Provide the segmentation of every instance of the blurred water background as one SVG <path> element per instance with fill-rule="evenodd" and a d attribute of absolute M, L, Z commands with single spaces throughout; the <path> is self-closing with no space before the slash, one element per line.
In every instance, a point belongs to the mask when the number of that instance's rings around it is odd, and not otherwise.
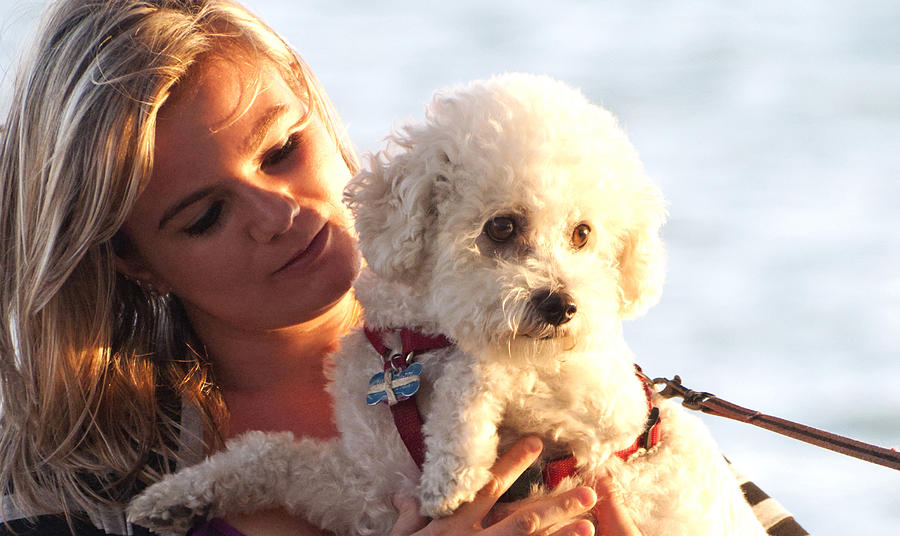
<path fill-rule="evenodd" d="M 457 0 L 451 1 L 247 0 L 247 4 L 297 47 L 325 83 L 361 152 L 374 150 L 396 120 L 419 116 L 432 90 L 507 70 L 550 74 L 578 87 L 618 116 L 670 201 L 671 218 L 664 231 L 669 253 L 668 283 L 660 305 L 627 326 L 627 336 L 641 364 L 651 376 L 681 374 L 687 385 L 746 406 L 883 446 L 900 445 L 900 105 L 900 3 L 892 0 L 694 1 Z M 727 456 L 781 502 L 814 534 L 895 533 L 900 522 L 900 473 L 835 454 L 746 425 L 704 416 Z M 0 73 L 5 77 L 0 96 L 6 102 L 16 53 L 43 2 L 0 0 Z"/>

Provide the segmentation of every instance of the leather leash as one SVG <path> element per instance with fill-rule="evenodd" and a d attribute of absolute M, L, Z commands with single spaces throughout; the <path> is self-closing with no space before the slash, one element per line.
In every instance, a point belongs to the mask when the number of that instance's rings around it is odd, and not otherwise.
<path fill-rule="evenodd" d="M 665 378 L 645 379 L 655 386 L 665 385 L 658 393 L 665 398 L 679 397 L 683 399 L 682 406 L 708 414 L 731 419 L 750 424 L 823 448 L 872 463 L 895 469 L 900 471 L 900 453 L 895 449 L 890 449 L 862 442 L 815 428 L 772 416 L 725 401 L 710 393 L 694 391 L 683 386 L 680 378 L 677 374 L 672 380 Z"/>

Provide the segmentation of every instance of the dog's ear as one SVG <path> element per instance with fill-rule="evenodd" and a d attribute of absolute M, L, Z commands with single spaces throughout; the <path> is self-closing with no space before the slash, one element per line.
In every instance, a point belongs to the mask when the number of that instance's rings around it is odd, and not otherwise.
<path fill-rule="evenodd" d="M 433 196 L 434 186 L 441 174 L 436 168 L 447 159 L 445 154 L 424 154 L 428 149 L 414 146 L 407 141 L 400 144 L 401 152 L 390 155 L 385 151 L 371 157 L 367 169 L 360 172 L 351 180 L 344 192 L 344 201 L 354 214 L 361 250 L 370 268 L 384 278 L 390 280 L 406 279 L 414 276 L 423 256 L 430 222 L 434 219 Z"/>
<path fill-rule="evenodd" d="M 622 318 L 630 318 L 642 314 L 659 300 L 665 276 L 665 251 L 660 235 L 660 229 L 666 218 L 665 204 L 656 188 L 648 188 L 642 203 L 642 210 L 636 211 L 638 218 L 629 225 L 630 230 L 622 239 L 618 257 L 619 279 L 619 313 Z"/>

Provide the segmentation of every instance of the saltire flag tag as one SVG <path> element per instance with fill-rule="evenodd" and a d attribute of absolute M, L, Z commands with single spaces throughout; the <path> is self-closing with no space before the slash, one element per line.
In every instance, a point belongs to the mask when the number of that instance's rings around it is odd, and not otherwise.
<path fill-rule="evenodd" d="M 376 374 L 369 380 L 369 388 L 366 398 L 367 405 L 374 405 L 385 400 L 390 406 L 412 397 L 418 390 L 420 385 L 419 378 L 422 372 L 423 368 L 421 363 L 413 363 L 405 369 L 395 374 L 391 369 Z"/>

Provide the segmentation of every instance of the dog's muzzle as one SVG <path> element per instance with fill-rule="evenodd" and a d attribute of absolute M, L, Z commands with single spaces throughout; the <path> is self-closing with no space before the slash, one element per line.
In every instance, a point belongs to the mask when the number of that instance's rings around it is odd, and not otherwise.
<path fill-rule="evenodd" d="M 536 291 L 532 294 L 531 301 L 532 305 L 546 324 L 553 326 L 560 326 L 570 321 L 577 312 L 577 308 L 573 298 L 567 293 L 563 291 L 552 291 L 545 289 Z"/>

